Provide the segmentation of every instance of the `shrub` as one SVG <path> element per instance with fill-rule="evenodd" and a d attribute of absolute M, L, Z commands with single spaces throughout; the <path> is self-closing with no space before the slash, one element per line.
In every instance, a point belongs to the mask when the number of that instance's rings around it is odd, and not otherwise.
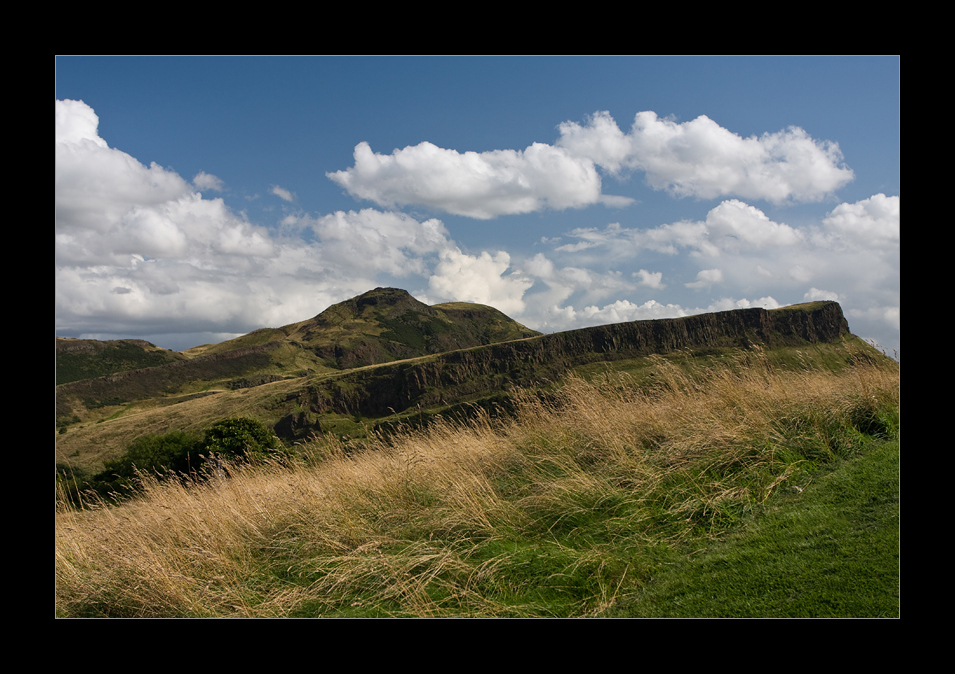
<path fill-rule="evenodd" d="M 115 459 L 106 461 L 104 470 L 93 477 L 90 486 L 104 496 L 130 489 L 135 484 L 138 472 L 155 473 L 183 473 L 190 472 L 200 466 L 202 461 L 200 455 L 202 448 L 200 438 L 195 435 L 179 431 L 174 431 L 163 435 L 145 435 L 134 440 L 123 455 Z"/>
<path fill-rule="evenodd" d="M 212 453 L 231 461 L 243 458 L 250 458 L 255 455 L 264 455 L 270 452 L 285 450 L 283 445 L 271 430 L 263 424 L 250 418 L 230 418 L 218 422 L 206 430 L 203 444 L 203 448 L 206 453 Z"/>
<path fill-rule="evenodd" d="M 140 491 L 142 474 L 147 474 L 159 480 L 184 474 L 197 478 L 203 475 L 206 463 L 212 456 L 231 462 L 264 456 L 269 453 L 287 451 L 272 431 L 260 422 L 247 418 L 229 418 L 216 423 L 201 435 L 179 431 L 174 431 L 160 435 L 145 435 L 135 439 L 122 456 L 105 462 L 103 470 L 91 477 L 74 474 L 62 466 L 57 466 L 57 483 L 65 501 L 73 505 L 82 505 L 82 491 L 92 491 L 109 501 Z"/>

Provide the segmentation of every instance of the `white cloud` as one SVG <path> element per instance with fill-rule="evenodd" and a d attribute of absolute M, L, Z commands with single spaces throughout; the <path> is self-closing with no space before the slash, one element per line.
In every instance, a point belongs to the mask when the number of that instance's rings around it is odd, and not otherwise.
<path fill-rule="evenodd" d="M 838 205 L 817 222 L 791 226 L 738 199 L 724 199 L 699 220 L 685 220 L 649 227 L 623 227 L 617 222 L 540 240 L 553 251 L 524 258 L 515 251 L 463 252 L 441 221 L 370 208 L 317 215 L 287 214 L 274 230 L 255 226 L 218 198 L 205 198 L 198 190 L 222 190 L 222 180 L 202 171 L 191 182 L 156 164 L 145 165 L 99 138 L 97 115 L 81 101 L 57 101 L 55 219 L 57 334 L 103 334 L 103 324 L 126 336 L 175 332 L 232 334 L 301 320 L 336 302 L 396 279 L 425 301 L 463 300 L 490 304 L 535 329 L 558 330 L 609 322 L 670 317 L 749 306 L 777 306 L 775 298 L 839 299 L 859 335 L 898 330 L 899 198 L 878 194 L 858 202 Z M 563 125 L 560 146 L 535 145 L 522 152 L 460 153 L 423 143 L 382 157 L 359 145 L 354 168 L 329 175 L 354 194 L 390 205 L 416 203 L 476 217 L 606 202 L 595 167 L 621 172 L 636 169 L 634 149 L 652 142 L 636 133 L 622 134 L 608 115 L 576 128 Z M 716 157 L 720 138 L 727 157 L 753 152 L 753 162 L 728 162 L 729 170 L 745 176 L 758 165 L 765 139 L 742 139 L 705 123 L 695 127 L 653 122 L 642 133 L 669 131 L 685 140 L 687 157 Z M 766 180 L 785 171 L 771 162 L 763 166 Z M 687 174 L 682 185 L 706 184 L 701 177 Z M 296 196 L 276 185 L 271 192 L 282 198 Z M 663 139 L 660 146 L 673 153 L 676 141 Z"/>
<path fill-rule="evenodd" d="M 59 264 L 88 265 L 109 264 L 128 267 L 132 256 L 151 258 L 175 256 L 200 256 L 211 249 L 223 255 L 266 256 L 271 254 L 271 243 L 262 231 L 230 212 L 220 199 L 206 200 L 177 174 L 153 163 L 148 168 L 126 153 L 110 148 L 97 134 L 98 117 L 81 101 L 56 101 L 55 222 L 56 256 Z M 209 174 L 200 174 L 200 182 L 209 182 Z"/>
<path fill-rule="evenodd" d="M 622 132 L 608 112 L 597 112 L 589 118 L 586 125 L 568 121 L 559 124 L 560 138 L 557 144 L 578 156 L 588 157 L 598 165 L 615 174 L 631 164 L 634 150 L 632 138 Z"/>
<path fill-rule="evenodd" d="M 289 216 L 282 221 L 286 227 L 307 228 L 321 241 L 322 256 L 326 259 L 335 260 L 338 266 L 366 273 L 384 272 L 401 277 L 411 274 L 427 274 L 425 257 L 455 247 L 445 226 L 440 220 L 432 219 L 420 222 L 410 216 L 396 212 L 384 212 L 373 209 L 363 209 L 359 211 L 339 211 L 319 217 Z"/>
<path fill-rule="evenodd" d="M 294 202 L 296 198 L 295 194 L 288 190 L 279 186 L 275 185 L 271 187 L 270 192 L 283 200 L 287 202 Z"/>
<path fill-rule="evenodd" d="M 567 235 L 581 240 L 577 243 L 563 245 L 555 249 L 562 252 L 578 252 L 599 246 L 607 249 L 607 253 L 617 259 L 633 257 L 645 249 L 675 256 L 681 249 L 689 249 L 691 253 L 706 257 L 717 257 L 727 253 L 795 246 L 805 238 L 799 231 L 787 225 L 773 222 L 760 210 L 737 200 L 727 200 L 710 210 L 703 222 L 683 221 L 647 229 L 626 229 L 614 222 L 601 231 L 593 228 L 583 228 L 572 231 Z"/>
<path fill-rule="evenodd" d="M 706 269 L 698 272 L 696 278 L 698 279 L 694 282 L 684 284 L 689 288 L 704 288 L 709 287 L 715 284 L 720 284 L 723 280 L 723 272 L 719 269 Z"/>
<path fill-rule="evenodd" d="M 189 194 L 192 187 L 177 174 L 166 170 L 154 163 L 146 167 L 127 154 L 110 148 L 95 132 L 98 119 L 89 107 L 79 101 L 56 101 L 57 109 L 55 168 L 55 214 L 57 231 L 70 230 L 93 230 L 103 232 L 114 226 L 134 207 L 148 207 L 166 203 Z"/>
<path fill-rule="evenodd" d="M 525 308 L 523 295 L 533 285 L 533 281 L 519 272 L 506 273 L 510 267 L 510 256 L 502 251 L 494 255 L 484 252 L 477 256 L 465 254 L 455 247 L 441 252 L 439 262 L 429 280 L 429 295 L 431 299 L 467 301 L 490 305 L 511 316 L 522 314 Z"/>
<path fill-rule="evenodd" d="M 98 132 L 99 119 L 91 107 L 81 101 L 69 100 L 56 101 L 55 122 L 55 135 L 57 142 L 72 145 L 91 144 L 103 148 L 107 147 L 106 141 L 99 137 Z"/>
<path fill-rule="evenodd" d="M 192 182 L 196 189 L 200 190 L 221 191 L 224 189 L 224 183 L 221 179 L 214 175 L 202 171 L 194 177 Z"/>
<path fill-rule="evenodd" d="M 675 318 L 687 315 L 683 308 L 672 304 L 662 304 L 652 299 L 639 305 L 626 300 L 618 300 L 601 308 L 593 305 L 584 308 L 581 313 L 588 323 L 597 324 L 605 324 L 643 320 L 654 320 L 662 318 Z"/>
<path fill-rule="evenodd" d="M 644 269 L 641 269 L 636 272 L 633 272 L 633 276 L 640 279 L 640 285 L 655 289 L 663 289 L 666 287 L 662 282 L 662 272 L 650 272 Z"/>
<path fill-rule="evenodd" d="M 718 300 L 704 309 L 721 310 L 749 304 L 770 307 L 781 297 L 788 303 L 827 299 L 840 301 L 855 333 L 862 335 L 882 335 L 881 340 L 897 344 L 899 293 L 899 198 L 878 194 L 855 203 L 841 203 L 815 223 L 807 222 L 798 228 L 771 220 L 765 213 L 738 200 L 727 200 L 710 210 L 703 221 L 684 221 L 647 228 L 625 228 L 614 222 L 602 229 L 584 228 L 570 232 L 554 250 L 557 263 L 567 257 L 579 265 L 586 255 L 588 265 L 598 269 L 600 265 L 637 269 L 642 263 L 666 264 L 665 276 L 696 292 L 719 292 L 746 297 L 764 297 L 760 300 Z M 671 302 L 681 296 L 678 287 L 667 294 Z"/>
<path fill-rule="evenodd" d="M 660 118 L 652 110 L 636 114 L 630 133 L 624 135 L 608 112 L 597 112 L 584 126 L 570 121 L 561 124 L 558 145 L 581 157 L 589 158 L 613 174 L 618 174 L 625 169 L 643 171 L 650 187 L 682 197 L 717 198 L 732 195 L 777 203 L 789 201 L 817 201 L 845 185 L 854 178 L 853 172 L 845 166 L 837 143 L 813 140 L 802 128 L 792 127 L 782 131 L 744 138 L 724 128 L 704 115 L 685 123 Z"/>
<path fill-rule="evenodd" d="M 557 266 L 541 252 L 517 265 L 521 274 L 534 282 L 533 287 L 525 297 L 525 304 L 532 307 L 530 311 L 539 313 L 542 306 L 555 310 L 571 297 L 576 297 L 578 302 L 595 302 L 614 295 L 629 294 L 641 283 L 631 281 L 619 271 L 607 271 L 603 272 L 578 266 Z M 647 273 L 646 279 L 651 283 L 660 280 L 655 275 Z M 631 278 L 639 276 L 635 273 Z"/>
<path fill-rule="evenodd" d="M 723 297 L 704 307 L 687 307 L 674 303 L 663 303 L 652 299 L 642 303 L 638 303 L 623 299 L 599 306 L 595 304 L 587 305 L 578 310 L 571 305 L 553 305 L 531 309 L 519 319 L 526 325 L 535 329 L 546 331 L 559 331 L 604 324 L 683 317 L 698 314 L 757 307 L 772 309 L 781 306 L 772 296 L 751 300 L 744 298 L 737 299 Z M 533 303 L 529 297 L 528 304 Z"/>
<path fill-rule="evenodd" d="M 829 231 L 855 244 L 859 243 L 867 246 L 896 247 L 900 241 L 900 197 L 896 196 L 889 197 L 881 193 L 855 203 L 843 203 L 834 208 L 822 222 Z"/>
<path fill-rule="evenodd" d="M 812 287 L 804 294 L 804 300 L 809 301 L 821 301 L 825 300 L 830 301 L 838 301 L 839 297 L 838 293 Z"/>
<path fill-rule="evenodd" d="M 738 309 L 755 308 L 774 309 L 781 306 L 773 297 L 769 296 L 753 300 L 749 300 L 745 298 L 735 300 L 731 298 L 722 298 L 712 303 L 704 309 L 697 309 L 692 311 L 693 314 L 735 310 Z"/>
<path fill-rule="evenodd" d="M 354 167 L 325 175 L 356 197 L 373 201 L 384 207 L 399 207 L 411 204 L 425 206 L 454 214 L 480 219 L 488 219 L 507 214 L 529 213 L 547 209 L 577 208 L 606 201 L 601 192 L 601 180 L 591 160 L 574 156 L 562 149 L 537 142 L 522 151 L 502 150 L 479 153 L 444 149 L 427 142 L 395 150 L 390 156 L 374 153 L 366 142 L 356 145 Z M 610 202 L 618 206 L 622 201 L 618 199 Z"/>
<path fill-rule="evenodd" d="M 523 150 L 498 150 L 480 153 L 441 148 L 429 142 L 394 150 L 390 155 L 374 153 L 366 141 L 355 146 L 353 167 L 325 174 L 356 198 L 369 200 L 388 208 L 418 205 L 478 219 L 488 219 L 503 215 L 578 208 L 599 203 L 620 207 L 633 202 L 628 198 L 603 195 L 598 165 L 615 176 L 630 170 L 643 171 L 649 186 L 682 197 L 718 198 L 732 195 L 775 202 L 820 200 L 853 179 L 853 172 L 843 165 L 838 144 L 814 140 L 802 129 L 793 127 L 779 132 L 744 138 L 723 128 L 705 116 L 681 124 L 649 112 L 637 113 L 630 133 L 623 133 L 608 112 L 597 112 L 584 125 L 568 121 L 559 125 L 560 136 L 556 144 L 535 143 Z"/>
<path fill-rule="evenodd" d="M 715 244 L 721 250 L 744 248 L 760 248 L 797 245 L 802 238 L 800 233 L 791 227 L 771 221 L 761 210 L 737 200 L 729 200 L 721 203 L 707 214 L 706 221 L 707 228 Z"/>

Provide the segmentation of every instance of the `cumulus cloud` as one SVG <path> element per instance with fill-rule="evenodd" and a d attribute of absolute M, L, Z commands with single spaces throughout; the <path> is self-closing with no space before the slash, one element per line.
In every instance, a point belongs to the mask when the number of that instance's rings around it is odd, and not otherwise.
<path fill-rule="evenodd" d="M 696 276 L 697 280 L 693 282 L 684 284 L 689 288 L 702 288 L 709 287 L 715 284 L 720 284 L 723 280 L 723 272 L 719 269 L 706 269 L 698 272 Z"/>
<path fill-rule="evenodd" d="M 209 251 L 231 256 L 269 256 L 273 251 L 266 233 L 228 211 L 221 199 L 205 199 L 181 176 L 154 163 L 147 167 L 126 153 L 109 147 L 97 134 L 98 118 L 90 107 L 79 101 L 56 101 L 55 222 L 56 257 L 59 264 L 86 265 L 108 264 L 129 267 L 134 256 L 145 258 L 196 255 Z M 206 174 L 200 174 L 200 182 L 210 182 Z"/>
<path fill-rule="evenodd" d="M 643 251 L 653 251 L 673 256 L 682 250 L 689 250 L 692 254 L 705 257 L 718 257 L 727 253 L 792 246 L 801 242 L 805 236 L 793 227 L 770 220 L 761 210 L 737 200 L 726 200 L 709 211 L 704 221 L 682 221 L 644 229 L 621 227 L 619 223 L 612 223 L 602 230 L 594 228 L 578 228 L 567 235 L 579 239 L 577 243 L 560 245 L 557 250 L 563 252 L 578 252 L 599 246 L 616 259 L 633 257 Z"/>
<path fill-rule="evenodd" d="M 622 132 L 608 112 L 597 112 L 583 125 L 573 122 L 561 123 L 558 145 L 576 156 L 588 158 L 612 174 L 633 170 L 644 172 L 648 185 L 657 190 L 665 190 L 678 197 L 717 198 L 732 195 L 777 203 L 789 201 L 817 201 L 845 185 L 855 177 L 845 164 L 837 143 L 812 139 L 802 128 L 793 127 L 777 132 L 744 138 L 722 127 L 705 115 L 684 123 L 658 117 L 652 110 L 636 114 L 630 133 Z"/>
<path fill-rule="evenodd" d="M 106 148 L 107 144 L 98 134 L 99 118 L 90 106 L 81 101 L 68 100 L 58 101 L 56 102 L 55 119 L 55 135 L 58 145 L 62 143 L 72 145 L 92 144 L 101 148 Z"/>
<path fill-rule="evenodd" d="M 444 223 L 434 218 L 421 222 L 403 213 L 379 211 L 375 209 L 363 209 L 359 211 L 338 211 L 323 216 L 289 215 L 282 221 L 286 228 L 307 229 L 320 241 L 323 258 L 336 260 L 341 266 L 370 273 L 385 272 L 399 277 L 426 272 L 426 257 L 454 247 Z"/>
<path fill-rule="evenodd" d="M 665 278 L 695 293 L 715 291 L 762 298 L 755 300 L 719 300 L 702 309 L 717 310 L 747 306 L 776 306 L 776 297 L 784 297 L 790 302 L 830 299 L 840 301 L 857 334 L 889 334 L 898 330 L 899 278 L 899 197 L 879 194 L 857 202 L 839 204 L 815 222 L 805 222 L 799 227 L 771 220 L 763 211 L 738 200 L 726 200 L 709 211 L 703 220 L 670 223 L 648 228 L 624 228 L 618 222 L 600 228 L 581 228 L 567 233 L 553 250 L 558 259 L 569 258 L 579 265 L 585 256 L 590 266 L 609 265 L 633 269 L 648 262 L 666 265 Z M 670 298 L 679 297 L 679 289 L 668 292 Z M 642 272 L 633 271 L 633 278 L 646 277 Z"/>
<path fill-rule="evenodd" d="M 55 158 L 55 214 L 57 231 L 70 230 L 92 230 L 103 232 L 114 226 L 134 207 L 146 208 L 170 202 L 191 194 L 191 186 L 177 174 L 166 170 L 154 163 L 147 167 L 125 153 L 109 148 L 97 134 L 98 118 L 88 106 L 78 101 L 57 101 L 56 147 Z"/>
<path fill-rule="evenodd" d="M 678 197 L 718 198 L 732 195 L 775 202 L 818 201 L 853 179 L 853 172 L 845 166 L 837 143 L 814 140 L 800 127 L 744 138 L 722 127 L 704 115 L 685 123 L 659 118 L 655 112 L 638 112 L 629 134 L 622 131 L 607 111 L 593 114 L 585 124 L 567 121 L 559 125 L 560 137 L 554 145 L 535 143 L 523 150 L 506 149 L 480 153 L 442 148 L 428 142 L 395 150 L 389 155 L 374 152 L 366 141 L 355 146 L 353 167 L 325 174 L 356 198 L 369 200 L 388 208 L 418 205 L 472 218 L 489 219 L 502 215 L 585 207 L 597 203 L 615 206 L 627 205 L 631 199 L 604 195 L 598 166 L 616 177 L 628 171 L 643 171 L 650 186 Z"/>
<path fill-rule="evenodd" d="M 851 241 L 869 246 L 896 247 L 900 241 L 900 198 L 896 196 L 889 197 L 881 193 L 855 203 L 843 203 L 834 208 L 823 221 L 824 226 L 832 233 Z"/>
<path fill-rule="evenodd" d="M 534 296 L 534 303 L 559 304 L 573 295 L 580 297 L 582 301 L 590 302 L 599 300 L 615 294 L 630 293 L 638 284 L 631 281 L 620 272 L 615 270 L 599 271 L 579 266 L 557 266 L 541 252 L 532 258 L 523 262 L 520 266 L 520 270 L 547 287 L 546 291 L 541 290 L 539 284 Z M 647 276 L 652 284 L 655 279 L 653 274 Z"/>
<path fill-rule="evenodd" d="M 202 171 L 189 182 L 167 168 L 141 162 L 100 139 L 96 113 L 81 101 L 57 101 L 55 195 L 56 316 L 58 334 L 103 336 L 103 324 L 122 336 L 206 331 L 220 339 L 266 325 L 280 326 L 313 315 L 330 304 L 396 280 L 425 302 L 463 300 L 492 305 L 533 328 L 551 331 L 617 321 L 654 319 L 751 306 L 779 306 L 774 298 L 839 299 L 859 335 L 871 324 L 898 330 L 899 198 L 881 194 L 853 203 L 839 204 L 817 221 L 794 226 L 771 219 L 763 210 L 731 197 L 717 204 L 702 218 L 644 227 L 625 227 L 618 223 L 574 230 L 561 237 L 540 239 L 550 252 L 524 257 L 515 250 L 463 251 L 441 221 L 370 208 L 317 215 L 287 212 L 275 228 L 257 227 L 218 198 L 202 196 L 225 188 L 220 178 Z M 833 167 L 837 149 L 792 131 L 744 140 L 704 119 L 682 125 L 648 116 L 628 134 L 620 131 L 609 115 L 598 115 L 585 125 L 562 125 L 560 142 L 554 146 L 536 144 L 520 152 L 460 153 L 425 143 L 382 156 L 359 144 L 352 169 L 328 175 L 352 194 L 389 207 L 416 204 L 477 218 L 607 202 L 597 169 L 616 174 L 642 169 L 650 182 L 670 172 L 657 188 L 683 195 L 750 191 L 765 200 L 794 200 L 824 194 L 825 156 Z M 729 175 L 708 172 L 703 164 L 720 159 Z M 290 202 L 296 195 L 275 185 L 271 193 Z M 852 174 L 836 169 L 830 186 Z M 790 157 L 779 147 L 791 142 Z"/>
<path fill-rule="evenodd" d="M 662 272 L 650 272 L 644 269 L 641 269 L 636 272 L 633 272 L 633 276 L 639 279 L 639 284 L 650 288 L 660 290 L 666 287 L 662 282 Z"/>
<path fill-rule="evenodd" d="M 801 241 L 802 235 L 790 226 L 771 221 L 761 210 L 737 200 L 727 200 L 708 212 L 706 219 L 707 230 L 715 246 L 720 250 L 743 248 L 761 248 L 796 245 Z"/>
<path fill-rule="evenodd" d="M 544 331 L 560 331 L 603 324 L 685 317 L 698 314 L 757 307 L 769 309 L 779 308 L 780 304 L 771 296 L 755 299 L 722 297 L 706 306 L 683 306 L 677 303 L 664 303 L 651 299 L 642 303 L 621 299 L 603 305 L 591 304 L 577 310 L 573 305 L 560 305 L 540 306 L 535 309 L 530 309 L 521 319 L 527 326 Z"/>
<path fill-rule="evenodd" d="M 677 305 L 660 303 L 654 300 L 650 300 L 642 304 L 633 303 L 627 300 L 619 300 L 600 308 L 593 305 L 584 308 L 582 313 L 588 321 L 594 321 L 602 324 L 641 320 L 654 320 L 662 318 L 675 318 L 687 315 L 686 310 Z"/>
<path fill-rule="evenodd" d="M 839 297 L 838 293 L 812 287 L 803 296 L 805 301 L 838 301 Z"/>
<path fill-rule="evenodd" d="M 522 151 L 512 150 L 461 153 L 426 142 L 396 150 L 390 155 L 376 154 L 365 141 L 357 145 L 354 152 L 355 163 L 352 168 L 325 174 L 357 198 L 366 199 L 388 208 L 415 204 L 477 219 L 490 219 L 500 215 L 527 213 L 548 209 L 576 208 L 606 201 L 601 192 L 601 180 L 591 160 L 574 156 L 562 149 L 537 142 Z"/>
<path fill-rule="evenodd" d="M 220 336 L 245 332 L 264 325 L 282 325 L 313 315 L 330 304 L 383 284 L 382 277 L 417 275 L 426 280 L 441 251 L 455 246 L 439 220 L 420 222 L 404 214 L 374 211 L 338 212 L 319 217 L 289 216 L 276 231 L 258 227 L 227 207 L 221 198 L 204 198 L 197 188 L 219 185 L 216 177 L 202 172 L 191 182 L 155 164 L 147 165 L 106 143 L 98 134 L 98 119 L 92 109 L 80 101 L 56 101 L 55 238 L 56 324 L 58 335 L 104 334 L 104 324 L 115 334 L 136 335 L 209 332 Z"/>
<path fill-rule="evenodd" d="M 509 253 L 500 251 L 493 255 L 485 251 L 478 255 L 468 255 L 455 247 L 442 251 L 433 275 L 429 278 L 429 295 L 430 299 L 467 301 L 490 305 L 509 315 L 520 315 L 525 309 L 523 295 L 533 284 L 532 280 L 516 270 L 507 273 L 511 265 Z"/>

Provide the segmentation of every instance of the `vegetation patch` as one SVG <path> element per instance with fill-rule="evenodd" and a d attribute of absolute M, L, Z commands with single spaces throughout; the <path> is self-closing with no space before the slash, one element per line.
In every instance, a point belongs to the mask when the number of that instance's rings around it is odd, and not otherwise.
<path fill-rule="evenodd" d="M 65 499 L 75 507 L 102 499 L 115 502 L 140 492 L 145 481 L 152 479 L 162 482 L 169 478 L 192 480 L 203 477 L 210 469 L 221 470 L 221 466 L 248 460 L 262 460 L 286 452 L 285 448 L 272 431 L 259 422 L 248 418 L 229 418 L 212 425 L 201 434 L 175 431 L 160 435 L 144 435 L 135 439 L 120 457 L 106 461 L 104 470 L 91 476 L 78 472 L 64 464 L 57 467 L 57 482 Z"/>
<path fill-rule="evenodd" d="M 533 390 L 512 391 L 513 414 L 495 418 L 483 413 L 347 443 L 331 435 L 297 446 L 292 460 L 231 463 L 224 475 L 192 484 L 143 475 L 140 495 L 116 505 L 101 500 L 81 510 L 62 500 L 57 513 L 56 556 L 58 616 L 433 617 L 758 616 L 889 616 L 898 615 L 898 365 L 887 359 L 859 359 L 835 372 L 814 367 L 782 370 L 761 352 L 747 352 L 734 360 L 691 371 L 661 359 L 651 381 L 610 373 L 567 377 L 544 396 Z"/>

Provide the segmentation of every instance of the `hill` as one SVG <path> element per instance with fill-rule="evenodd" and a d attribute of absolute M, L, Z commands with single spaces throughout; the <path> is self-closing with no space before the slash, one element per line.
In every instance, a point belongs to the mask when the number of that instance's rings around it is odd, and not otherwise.
<path fill-rule="evenodd" d="M 809 358 L 829 369 L 843 367 L 851 356 L 843 344 L 853 338 L 838 303 L 818 302 L 774 310 L 748 309 L 671 319 L 616 324 L 547 335 L 535 334 L 490 307 L 457 303 L 427 307 L 399 289 L 378 289 L 329 308 L 311 320 L 268 331 L 257 331 L 232 341 L 190 350 L 189 360 L 58 386 L 58 418 L 65 422 L 57 444 L 58 460 L 94 470 L 141 434 L 200 430 L 225 417 L 249 416 L 269 425 L 287 443 L 303 441 L 314 435 L 362 436 L 377 428 L 424 423 L 438 414 L 453 416 L 508 407 L 511 387 L 548 387 L 570 372 L 585 374 L 610 369 L 653 378 L 653 356 L 662 355 L 691 369 L 754 348 L 770 349 L 776 362 L 801 365 Z M 290 370 L 308 361 L 311 368 Z"/>
<path fill-rule="evenodd" d="M 104 418 L 104 411 L 111 414 L 116 406 L 154 399 L 183 399 L 216 391 L 243 389 L 277 381 L 390 362 L 442 352 L 539 335 L 491 307 L 475 304 L 455 303 L 427 306 L 400 289 L 380 288 L 332 306 L 311 319 L 279 328 L 262 329 L 218 344 L 195 347 L 181 353 L 163 350 L 139 339 L 108 342 L 57 339 L 57 423 L 61 427 L 81 421 Z"/>
<path fill-rule="evenodd" d="M 217 344 L 198 347 L 183 352 L 189 357 L 201 357 L 277 343 L 291 344 L 309 352 L 322 366 L 337 369 L 348 369 L 526 337 L 540 334 L 521 325 L 494 308 L 483 305 L 466 303 L 451 303 L 429 306 L 417 300 L 404 290 L 392 288 L 377 288 L 357 297 L 335 304 L 311 319 L 276 329 L 258 330 L 242 337 Z"/>
<path fill-rule="evenodd" d="M 144 340 L 131 339 L 103 341 L 86 339 L 57 338 L 55 346 L 56 358 L 56 385 L 62 384 L 182 361 L 187 357 L 174 351 L 162 349 Z"/>

